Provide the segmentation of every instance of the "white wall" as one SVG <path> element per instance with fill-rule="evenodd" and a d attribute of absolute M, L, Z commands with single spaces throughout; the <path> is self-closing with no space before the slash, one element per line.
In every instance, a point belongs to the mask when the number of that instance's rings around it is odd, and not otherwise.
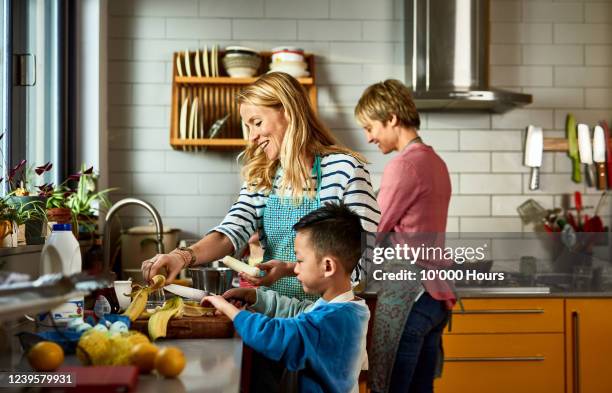
<path fill-rule="evenodd" d="M 112 186 L 122 187 L 122 195 L 134 195 L 151 201 L 160 210 L 165 223 L 195 234 L 202 234 L 219 221 L 234 199 L 239 186 L 238 169 L 233 153 L 198 153 L 173 151 L 169 145 L 169 125 L 171 86 L 171 58 L 174 51 L 201 48 L 206 44 L 243 44 L 263 51 L 282 44 L 296 44 L 317 55 L 320 114 L 342 140 L 368 157 L 376 185 L 389 156 L 383 156 L 366 143 L 352 116 L 353 108 L 366 85 L 391 77 L 403 79 L 401 29 L 401 0 L 194 0 L 172 1 L 142 0 L 110 0 L 108 35 L 109 154 Z M 429 114 L 423 116 L 422 136 L 446 160 L 452 176 L 453 190 L 448 231 L 525 231 L 516 213 L 516 206 L 532 196 L 548 207 L 560 204 L 560 194 L 578 190 L 586 192 L 585 205 L 595 205 L 598 192 L 570 182 L 570 160 L 562 153 L 545 153 L 541 177 L 542 189 L 535 192 L 528 191 L 528 169 L 522 166 L 522 148 L 525 126 L 531 123 L 544 127 L 546 136 L 562 136 L 566 114 L 569 110 L 581 121 L 592 124 L 601 119 L 612 121 L 612 23 L 612 1 L 493 1 L 491 12 L 491 85 L 534 94 L 534 103 L 527 108 L 500 115 L 478 114 Z"/>

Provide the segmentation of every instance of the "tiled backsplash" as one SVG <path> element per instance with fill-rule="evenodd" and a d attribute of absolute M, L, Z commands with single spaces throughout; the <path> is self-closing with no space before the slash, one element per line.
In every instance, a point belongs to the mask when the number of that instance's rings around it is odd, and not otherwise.
<path fill-rule="evenodd" d="M 352 115 L 354 106 L 366 85 L 391 77 L 403 79 L 402 0 L 178 0 L 174 1 L 132 0 L 109 0 L 109 108 L 111 185 L 121 187 L 121 196 L 133 195 L 150 201 L 159 209 L 166 225 L 178 227 L 193 235 L 200 235 L 219 222 L 234 199 L 240 184 L 235 154 L 211 152 L 200 153 L 173 151 L 169 144 L 171 57 L 174 51 L 199 48 L 216 43 L 221 45 L 240 44 L 264 50 L 283 44 L 296 44 L 317 55 L 317 76 L 319 83 L 319 111 L 323 119 L 345 143 L 367 156 L 376 186 L 389 156 L 382 156 L 375 147 L 367 144 Z M 543 126 L 546 136 L 562 136 L 567 112 L 571 111 L 579 120 L 593 125 L 602 118 L 612 122 L 612 23 L 612 1 L 493 1 L 491 5 L 491 83 L 495 86 L 533 94 L 535 102 L 526 109 L 515 110 L 502 115 L 441 113 L 423 115 L 421 136 L 437 150 L 447 163 L 452 177 L 453 190 L 448 231 L 526 231 L 516 213 L 516 207 L 531 196 L 547 207 L 560 204 L 561 194 L 578 190 L 588 193 L 583 204 L 593 206 L 597 201 L 599 192 L 571 182 L 569 160 L 564 153 L 544 153 L 540 191 L 528 191 L 528 169 L 522 165 L 522 149 L 525 126 L 531 123 Z M 132 215 L 143 217 L 147 214 L 133 209 Z"/>

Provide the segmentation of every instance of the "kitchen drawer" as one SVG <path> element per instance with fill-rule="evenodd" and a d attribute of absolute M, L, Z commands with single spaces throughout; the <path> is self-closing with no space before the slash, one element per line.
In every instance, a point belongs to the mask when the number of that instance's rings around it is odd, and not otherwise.
<path fill-rule="evenodd" d="M 435 393 L 465 392 L 476 393 L 501 393 L 534 392 L 563 393 L 565 388 L 564 373 L 564 335 L 560 333 L 552 334 L 486 334 L 444 335 L 445 360 L 442 378 L 435 381 Z"/>
<path fill-rule="evenodd" d="M 563 299 L 541 299 L 537 298 L 523 299 L 505 299 L 463 299 L 464 309 L 462 312 L 458 304 L 454 307 L 450 334 L 477 333 L 559 333 L 564 332 L 564 308 Z M 449 326 L 447 326 L 447 334 Z"/>

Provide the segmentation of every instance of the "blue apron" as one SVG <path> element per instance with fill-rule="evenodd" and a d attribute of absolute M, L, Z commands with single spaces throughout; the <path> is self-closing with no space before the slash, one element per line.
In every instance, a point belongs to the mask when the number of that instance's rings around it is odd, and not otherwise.
<path fill-rule="evenodd" d="M 296 205 L 290 197 L 279 196 L 273 192 L 269 195 L 263 215 L 263 226 L 265 242 L 264 262 L 274 259 L 296 263 L 294 244 L 296 233 L 293 227 L 302 217 L 321 206 L 320 196 L 321 180 L 321 158 L 317 155 L 314 161 L 312 174 L 316 176 L 316 197 L 312 199 L 304 197 L 300 205 Z M 302 286 L 295 276 L 281 278 L 268 288 L 282 295 L 303 300 L 317 300 L 319 296 L 306 294 L 303 290 Z"/>

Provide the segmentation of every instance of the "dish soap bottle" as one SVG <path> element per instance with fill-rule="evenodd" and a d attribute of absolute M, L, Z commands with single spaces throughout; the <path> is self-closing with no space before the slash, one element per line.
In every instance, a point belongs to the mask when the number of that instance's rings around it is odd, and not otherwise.
<path fill-rule="evenodd" d="M 76 273 L 81 272 L 82 266 L 80 247 L 78 242 L 72 232 L 71 224 L 54 224 L 51 233 L 47 238 L 41 254 L 40 271 L 41 275 L 45 274 L 58 273 L 65 275 L 70 275 Z M 56 322 L 68 322 L 71 318 L 83 317 L 84 298 L 81 296 L 69 299 L 64 303 L 51 311 L 51 314 Z"/>

